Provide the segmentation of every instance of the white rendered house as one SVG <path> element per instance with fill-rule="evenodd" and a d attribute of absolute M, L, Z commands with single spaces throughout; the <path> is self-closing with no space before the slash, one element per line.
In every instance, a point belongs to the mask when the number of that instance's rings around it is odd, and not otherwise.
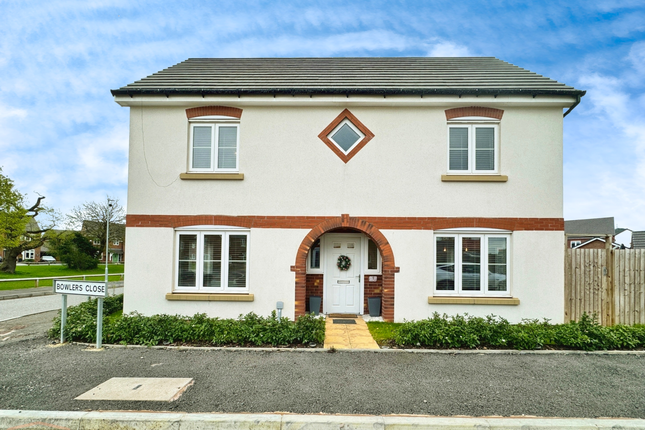
<path fill-rule="evenodd" d="M 494 58 L 278 58 L 270 59 L 191 59 L 112 92 L 117 103 L 130 108 L 129 181 L 126 232 L 129 253 L 125 281 L 125 311 L 233 317 L 253 311 L 266 316 L 282 301 L 285 315 L 292 318 L 307 312 L 310 295 L 322 297 L 322 312 L 364 314 L 368 297 L 381 297 L 384 320 L 423 319 L 435 313 L 500 314 L 515 323 L 523 318 L 550 318 L 554 323 L 563 321 L 564 288 L 563 153 L 563 110 L 575 108 L 584 92 Z"/>

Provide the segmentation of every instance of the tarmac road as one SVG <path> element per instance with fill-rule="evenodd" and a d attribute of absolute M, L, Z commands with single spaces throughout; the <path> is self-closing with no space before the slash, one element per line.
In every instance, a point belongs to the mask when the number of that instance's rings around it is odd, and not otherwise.
<path fill-rule="evenodd" d="M 46 338 L 38 336 L 32 339 L 0 343 L 0 409 L 59 410 L 142 410 L 196 412 L 270 412 L 364 414 L 404 414 L 489 416 L 493 415 L 510 416 L 525 415 L 571 417 L 620 417 L 645 418 L 645 354 L 570 354 L 420 353 L 399 351 L 327 353 L 323 350 L 281 351 L 127 348 L 108 348 L 98 352 L 81 345 L 50 346 Z M 192 377 L 196 382 L 176 401 L 171 403 L 149 402 L 79 401 L 74 398 L 112 377 Z"/>

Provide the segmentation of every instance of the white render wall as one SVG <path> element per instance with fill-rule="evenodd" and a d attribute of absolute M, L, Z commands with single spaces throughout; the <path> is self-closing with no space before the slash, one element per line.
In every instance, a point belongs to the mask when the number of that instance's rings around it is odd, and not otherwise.
<path fill-rule="evenodd" d="M 188 214 L 338 216 L 344 212 L 354 216 L 541 217 L 562 218 L 562 107 L 499 107 L 505 110 L 500 126 L 500 173 L 509 177 L 507 183 L 443 183 L 440 178 L 447 170 L 447 129 L 444 109 L 454 106 L 432 107 L 381 107 L 347 106 L 376 136 L 345 165 L 317 136 L 346 106 L 312 106 L 304 107 L 244 106 L 240 127 L 240 172 L 246 176 L 243 181 L 199 181 L 178 179 L 179 174 L 187 172 L 189 124 L 185 114 L 186 107 L 144 107 L 143 116 L 140 107 L 131 107 L 128 214 Z"/>
<path fill-rule="evenodd" d="M 289 268 L 295 263 L 296 250 L 309 230 L 297 229 L 250 229 L 249 277 L 250 293 L 254 294 L 254 302 L 167 301 L 164 295 L 172 291 L 175 269 L 173 252 L 175 236 L 172 228 L 128 228 L 126 232 L 128 247 L 128 261 L 126 265 L 124 312 L 131 312 L 135 310 L 146 315 L 162 313 L 188 315 L 202 312 L 212 316 L 232 318 L 252 311 L 260 315 L 269 315 L 279 300 L 284 302 L 283 316 L 294 318 L 295 275 Z M 510 276 L 512 296 L 520 299 L 520 306 L 462 305 L 428 305 L 427 298 L 433 295 L 434 275 L 433 265 L 434 257 L 434 232 L 425 230 L 384 230 L 383 233 L 392 247 L 396 264 L 402 269 L 395 276 L 395 321 L 424 319 L 436 312 L 443 314 L 500 315 L 515 323 L 524 318 L 548 318 L 555 323 L 563 322 L 564 304 L 563 232 L 514 232 L 511 236 Z"/>
<path fill-rule="evenodd" d="M 181 180 L 178 175 L 187 171 L 189 125 L 184 109 L 206 104 L 201 99 L 177 104 L 131 105 L 128 204 L 128 214 L 181 215 L 338 216 L 345 213 L 359 217 L 500 217 L 563 218 L 562 100 L 536 105 L 531 97 L 508 104 L 485 98 L 444 105 L 397 106 L 374 99 L 370 105 L 336 102 L 332 105 L 273 105 L 267 102 L 246 104 L 235 99 L 209 104 L 244 108 L 240 124 L 240 172 L 246 176 L 243 181 Z M 136 310 L 146 315 L 163 313 L 192 315 L 199 312 L 221 317 L 234 317 L 251 311 L 268 316 L 277 301 L 284 301 L 284 316 L 294 316 L 294 273 L 288 269 L 294 264 L 297 250 L 308 229 L 251 229 L 249 290 L 255 297 L 255 302 L 166 301 L 165 294 L 171 292 L 175 274 L 174 231 L 170 228 L 127 228 L 128 261 L 126 265 L 125 312 Z M 486 315 L 494 313 L 516 322 L 523 318 L 548 318 L 557 323 L 563 320 L 563 232 L 513 231 L 511 242 L 512 296 L 520 299 L 520 306 L 486 306 L 428 305 L 427 298 L 433 294 L 433 232 L 426 230 L 384 230 L 401 272 L 395 275 L 395 321 L 427 318 L 434 313 Z M 462 106 L 486 106 L 505 109 L 500 126 L 500 174 L 508 176 L 508 183 L 461 183 L 440 181 L 447 168 L 447 125 L 444 109 Z M 376 136 L 345 165 L 317 136 L 346 107 Z"/>
<path fill-rule="evenodd" d="M 501 305 L 461 305 L 427 304 L 427 298 L 433 295 L 434 276 L 433 267 L 434 258 L 433 231 L 385 230 L 383 232 L 392 247 L 396 263 L 401 272 L 395 275 L 395 321 L 416 320 L 431 317 L 434 312 L 451 315 L 467 313 L 474 316 L 500 315 L 515 324 L 525 318 L 536 319 L 548 318 L 554 323 L 562 323 L 564 318 L 564 232 L 519 231 L 511 233 L 510 276 L 512 297 L 520 299 L 520 304 L 516 306 Z"/>
<path fill-rule="evenodd" d="M 254 294 L 254 302 L 167 301 L 165 295 L 172 292 L 175 276 L 174 250 L 175 246 L 175 234 L 173 228 L 126 228 L 126 242 L 128 246 L 127 263 L 125 267 L 124 306 L 124 313 L 137 311 L 145 315 L 168 314 L 193 315 L 197 313 L 205 313 L 212 317 L 231 318 L 251 312 L 266 316 L 276 309 L 276 301 L 284 301 L 283 316 L 294 319 L 295 274 L 289 270 L 294 263 L 297 249 L 308 231 L 296 229 L 251 229 L 249 244 L 249 277 L 250 293 Z"/>

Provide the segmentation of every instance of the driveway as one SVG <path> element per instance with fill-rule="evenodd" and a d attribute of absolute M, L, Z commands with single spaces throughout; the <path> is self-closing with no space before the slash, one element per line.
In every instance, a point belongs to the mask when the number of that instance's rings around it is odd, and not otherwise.
<path fill-rule="evenodd" d="M 47 339 L 40 335 L 29 340 L 0 343 L 0 409 L 67 410 L 145 410 L 195 412 L 267 412 L 284 411 L 298 413 L 464 415 L 477 416 L 500 415 L 504 416 L 523 415 L 571 417 L 622 417 L 645 418 L 645 356 L 636 354 L 558 354 L 422 353 L 395 351 L 371 352 L 340 351 L 333 353 L 309 350 L 260 351 L 233 349 L 201 349 L 109 348 L 98 352 L 81 345 L 50 346 Z M 74 398 L 112 377 L 193 377 L 196 383 L 173 403 L 104 401 L 79 401 Z"/>

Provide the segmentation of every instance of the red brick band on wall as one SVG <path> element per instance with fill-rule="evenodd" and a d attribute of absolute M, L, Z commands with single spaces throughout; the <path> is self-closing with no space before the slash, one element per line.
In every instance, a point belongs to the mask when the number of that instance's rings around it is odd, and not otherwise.
<path fill-rule="evenodd" d="M 469 227 L 476 228 L 493 228 L 514 231 L 564 231 L 564 220 L 560 218 L 494 218 L 472 217 L 359 217 L 359 218 L 381 230 L 385 229 L 400 230 L 432 230 Z M 131 214 L 126 216 L 126 227 L 157 227 L 174 228 L 198 225 L 217 225 L 234 226 L 250 228 L 288 228 L 311 229 L 323 222 L 334 219 L 338 217 L 312 216 L 238 216 L 216 215 L 147 215 Z"/>
<path fill-rule="evenodd" d="M 199 107 L 186 109 L 186 114 L 188 119 L 196 117 L 205 116 L 218 115 L 232 117 L 240 119 L 242 114 L 242 109 L 233 107 L 219 106 L 205 106 L 203 107 Z"/>
<path fill-rule="evenodd" d="M 465 117 L 482 117 L 493 118 L 501 120 L 503 115 L 504 111 L 499 109 L 486 107 L 470 106 L 472 107 L 468 107 L 454 108 L 445 110 L 446 119 L 448 120 L 456 118 Z"/>

